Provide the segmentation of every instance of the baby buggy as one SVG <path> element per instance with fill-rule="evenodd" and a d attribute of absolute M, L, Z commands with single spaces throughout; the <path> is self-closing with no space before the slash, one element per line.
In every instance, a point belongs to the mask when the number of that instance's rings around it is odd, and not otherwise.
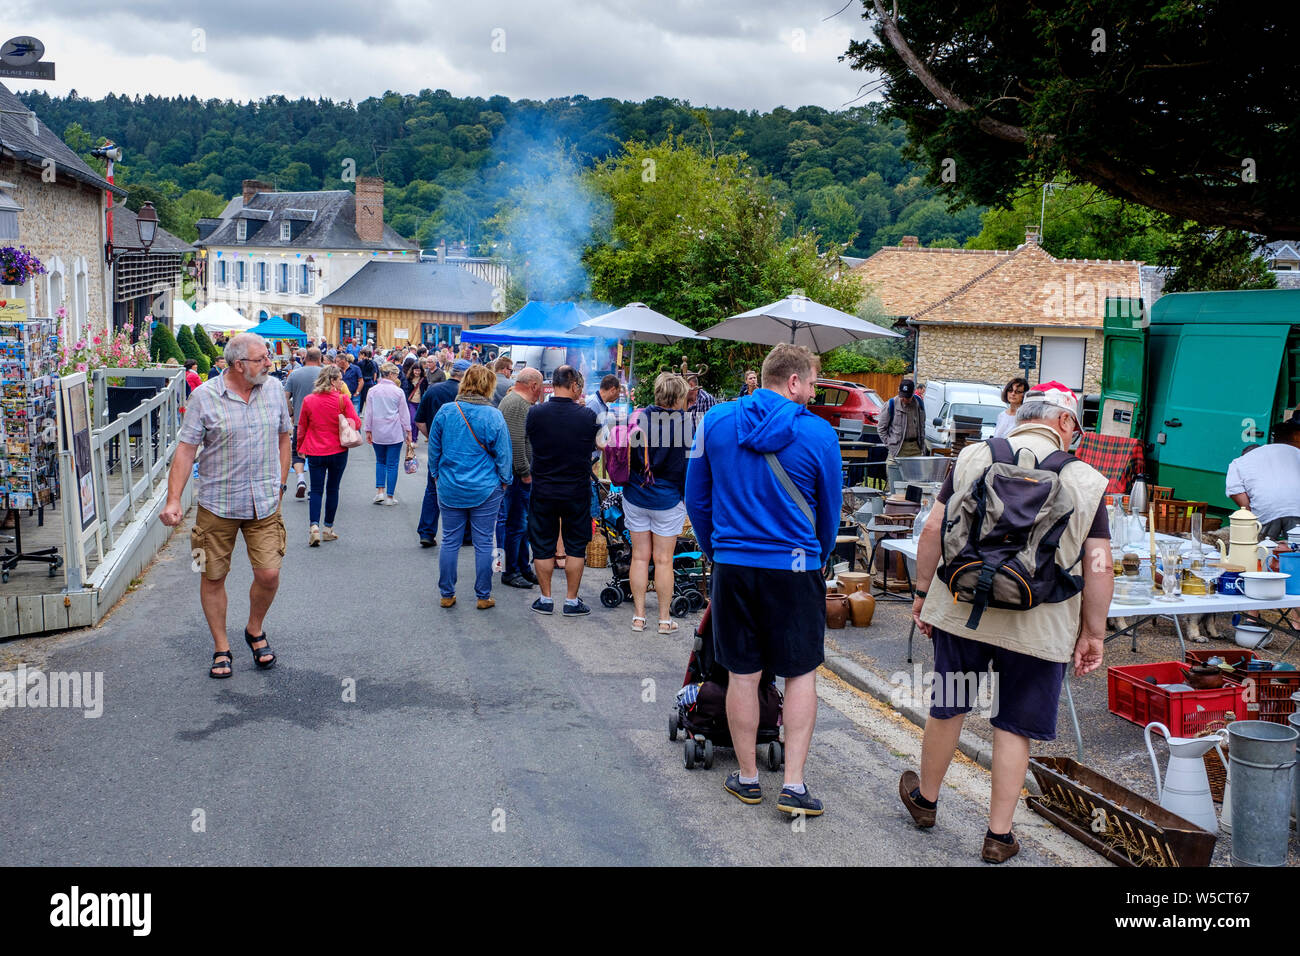
<path fill-rule="evenodd" d="M 595 533 L 604 537 L 607 548 L 610 579 L 599 594 L 602 605 L 612 609 L 631 599 L 630 570 L 632 552 L 629 534 L 624 525 L 621 494 L 611 491 L 606 483 L 598 480 L 595 484 L 598 503 L 595 521 Z M 681 617 L 704 607 L 708 590 L 706 562 L 693 540 L 683 537 L 678 539 L 673 560 L 674 572 L 674 590 L 669 609 L 672 616 Z M 653 583 L 653 563 L 650 574 Z"/>
<path fill-rule="evenodd" d="M 700 764 L 707 770 L 713 765 L 715 747 L 732 747 L 726 713 L 726 692 L 729 674 L 714 660 L 710 610 L 706 608 L 697 630 L 682 689 L 678 693 L 669 720 L 669 740 L 675 742 L 681 732 L 685 736 L 683 752 L 684 766 L 689 770 Z M 764 760 L 771 771 L 778 771 L 784 762 L 784 750 L 780 739 L 783 699 L 772 675 L 765 671 L 760 681 L 759 699 L 760 711 L 756 755 L 759 760 Z"/>

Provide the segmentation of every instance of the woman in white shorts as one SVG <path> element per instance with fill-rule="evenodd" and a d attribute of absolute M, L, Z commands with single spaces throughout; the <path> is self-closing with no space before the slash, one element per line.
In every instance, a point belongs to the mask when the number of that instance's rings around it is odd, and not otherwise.
<path fill-rule="evenodd" d="M 654 382 L 654 404 L 636 414 L 629 458 L 630 479 L 623 486 L 624 519 L 632 540 L 630 583 L 635 610 L 631 629 L 640 632 L 646 627 L 646 597 L 651 557 L 655 566 L 655 587 L 659 612 L 658 633 L 669 634 L 679 630 L 669 613 L 673 591 L 673 554 L 677 538 L 684 526 L 686 511 L 683 497 L 687 456 L 691 441 L 685 409 L 689 387 L 684 378 L 673 372 L 661 373 Z"/>

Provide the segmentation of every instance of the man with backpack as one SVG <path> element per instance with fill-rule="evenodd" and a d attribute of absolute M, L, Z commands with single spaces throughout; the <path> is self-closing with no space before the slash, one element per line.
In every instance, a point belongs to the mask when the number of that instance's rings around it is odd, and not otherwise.
<path fill-rule="evenodd" d="M 989 824 L 981 855 L 986 862 L 1001 863 L 1020 851 L 1011 824 L 1028 764 L 1030 740 L 1055 740 L 1058 702 L 1068 662 L 1078 677 L 1097 669 L 1102 661 L 1106 618 L 1113 590 L 1109 527 L 1103 501 L 1108 479 L 1065 451 L 1079 426 L 1077 396 L 1058 382 L 1033 386 L 1016 415 L 1017 425 L 1006 437 L 972 445 L 962 451 L 941 492 L 918 541 L 913 619 L 934 644 L 934 685 L 921 753 L 921 772 L 905 771 L 900 781 L 900 797 L 917 826 L 934 826 L 941 784 L 956 747 L 965 714 L 971 710 L 980 677 L 992 666 L 993 765 Z"/>
<path fill-rule="evenodd" d="M 760 687 L 773 675 L 785 678 L 784 722 L 786 738 L 785 780 L 777 805 L 781 812 L 814 816 L 823 813 L 822 801 L 814 799 L 804 783 L 804 765 L 816 719 L 816 668 L 824 661 L 825 585 L 821 570 L 831 555 L 840 518 L 842 462 L 837 437 L 830 424 L 805 408 L 813 398 L 819 360 L 806 347 L 783 343 L 772 349 L 762 365 L 761 386 L 753 395 L 714 406 L 702 419 L 687 466 L 685 503 L 700 548 L 714 563 L 710 604 L 716 661 L 729 672 L 725 711 L 740 770 L 727 778 L 723 788 L 746 805 L 763 800 L 754 753 L 760 718 Z"/>

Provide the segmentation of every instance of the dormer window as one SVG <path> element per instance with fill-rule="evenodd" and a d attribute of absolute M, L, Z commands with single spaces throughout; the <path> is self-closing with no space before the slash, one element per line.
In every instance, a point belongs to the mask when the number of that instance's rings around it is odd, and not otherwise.
<path fill-rule="evenodd" d="M 282 221 L 280 228 L 280 240 L 286 242 L 291 241 L 292 235 L 292 223 L 288 221 Z"/>
<path fill-rule="evenodd" d="M 246 241 L 247 237 L 247 220 L 242 218 L 237 221 L 237 241 L 242 242 Z"/>

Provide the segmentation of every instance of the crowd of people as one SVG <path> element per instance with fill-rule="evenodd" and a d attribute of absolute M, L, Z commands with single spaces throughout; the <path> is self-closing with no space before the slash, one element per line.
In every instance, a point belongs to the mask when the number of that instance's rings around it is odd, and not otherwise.
<path fill-rule="evenodd" d="M 726 716 L 739 767 L 722 786 L 744 804 L 762 802 L 756 759 L 761 686 L 784 678 L 785 778 L 776 808 L 812 817 L 824 811 L 803 780 L 816 717 L 816 670 L 823 660 L 826 608 L 823 569 L 831 557 L 841 517 L 842 462 L 836 432 L 809 410 L 819 369 L 817 355 L 790 343 L 773 348 L 738 400 L 720 402 L 702 388 L 695 373 L 664 372 L 653 381 L 653 403 L 622 418 L 616 409 L 623 382 L 606 375 L 588 396 L 581 370 L 565 364 L 554 371 L 547 401 L 541 371 L 416 352 L 307 348 L 281 386 L 264 339 L 241 333 L 225 345 L 226 369 L 190 394 L 161 519 L 170 526 L 182 521 L 181 495 L 193 469 L 198 479 L 198 512 L 190 538 L 202 570 L 200 598 L 215 647 L 209 677 L 230 678 L 234 666 L 227 635 L 225 582 L 237 536 L 242 533 L 254 576 L 244 637 L 259 669 L 277 664 L 263 623 L 275 594 L 286 540 L 281 504 L 293 472 L 297 498 L 307 497 L 310 548 L 339 539 L 340 482 L 352 449 L 370 443 L 375 459 L 375 504 L 393 506 L 400 464 L 413 473 L 418 438 L 428 440 L 426 486 L 416 528 L 421 547 L 437 547 L 440 608 L 456 608 L 459 549 L 472 544 L 476 609 L 494 608 L 493 583 L 539 591 L 530 608 L 540 614 L 588 615 L 580 590 L 593 526 L 593 466 L 603 447 L 627 450 L 622 509 L 631 544 L 632 631 L 646 631 L 652 566 L 660 634 L 678 630 L 670 614 L 673 549 L 688 517 L 700 549 L 712 564 L 711 617 L 715 660 L 727 671 Z M 1068 662 L 1082 675 L 1098 667 L 1111 579 L 1102 476 L 1064 451 L 1079 429 L 1078 399 L 1059 383 L 1017 388 L 1014 380 L 1005 391 L 1014 416 L 1008 435 L 963 449 L 938 500 L 963 501 L 975 493 L 985 469 L 1006 462 L 1054 468 L 1063 493 L 1074 501 L 1064 550 L 1101 555 L 1083 570 L 1064 568 L 1060 594 L 1021 610 L 995 606 L 967 618 L 971 600 L 942 565 L 939 543 L 945 511 L 936 507 L 919 539 L 914 619 L 935 646 L 935 668 L 941 675 L 982 671 L 992 663 L 1000 681 L 994 741 L 993 793 L 982 859 L 999 863 L 1019 851 L 1010 824 L 1032 739 L 1055 739 L 1057 701 Z M 937 697 L 930 710 L 919 772 L 907 771 L 900 782 L 900 799 L 917 826 L 934 826 L 940 790 L 969 702 Z M 880 436 L 900 453 L 924 441 L 911 390 L 904 388 Z M 557 567 L 565 573 L 562 599 L 551 590 Z"/>

